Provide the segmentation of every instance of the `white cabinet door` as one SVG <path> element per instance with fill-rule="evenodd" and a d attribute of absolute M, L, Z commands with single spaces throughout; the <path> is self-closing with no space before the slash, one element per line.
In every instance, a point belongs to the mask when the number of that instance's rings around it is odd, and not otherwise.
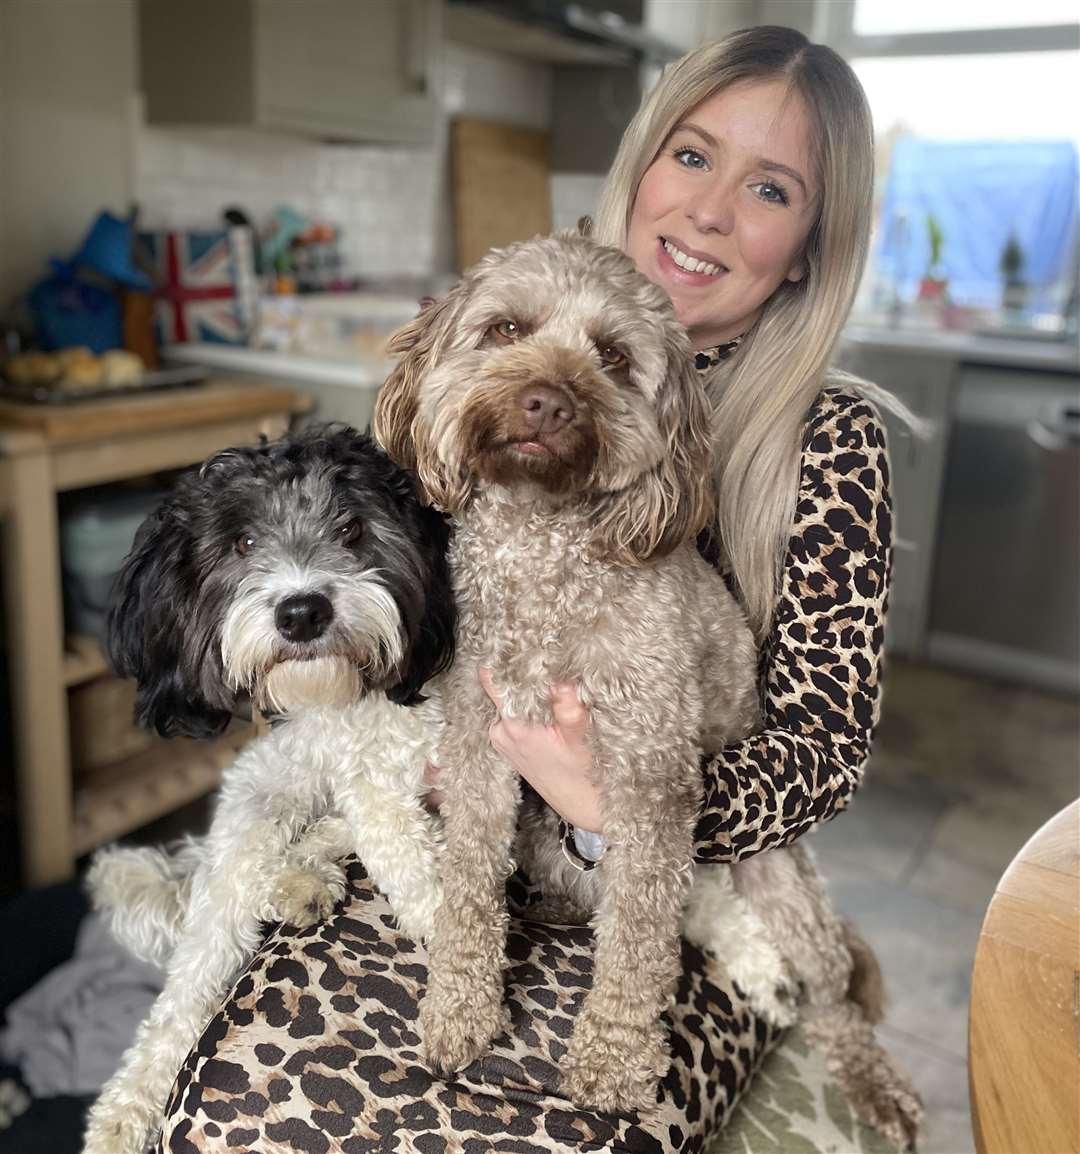
<path fill-rule="evenodd" d="M 305 0 L 255 0 L 255 42 L 256 115 L 259 125 L 343 138 L 419 144 L 430 143 L 434 134 L 436 103 L 433 96 L 440 9 L 434 0 Z"/>
<path fill-rule="evenodd" d="M 438 101 L 442 0 L 231 0 L 223 6 L 219 0 L 139 0 L 140 73 L 148 124 L 165 125 L 253 126 L 326 138 L 425 145 L 434 140 Z"/>

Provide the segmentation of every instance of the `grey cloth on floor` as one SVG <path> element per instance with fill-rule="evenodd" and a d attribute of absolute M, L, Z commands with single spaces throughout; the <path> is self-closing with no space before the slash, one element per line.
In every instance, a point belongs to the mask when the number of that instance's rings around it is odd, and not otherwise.
<path fill-rule="evenodd" d="M 96 914 L 89 914 L 80 927 L 74 956 L 49 974 L 7 1008 L 6 1027 L 0 1031 L 0 1059 L 19 1067 L 26 1085 L 36 1097 L 95 1094 L 117 1069 L 122 1055 L 133 1040 L 137 1026 L 148 1013 L 164 982 L 161 970 L 137 959 L 113 939 L 104 920 Z"/>

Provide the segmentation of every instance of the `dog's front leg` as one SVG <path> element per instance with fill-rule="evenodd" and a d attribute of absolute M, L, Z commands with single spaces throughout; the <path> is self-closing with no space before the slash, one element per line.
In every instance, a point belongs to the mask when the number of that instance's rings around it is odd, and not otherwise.
<path fill-rule="evenodd" d="M 418 790 L 422 779 L 423 765 L 417 766 L 415 773 L 402 771 L 391 764 L 370 768 L 369 772 L 353 775 L 347 786 L 340 790 L 339 803 L 354 833 L 357 848 L 372 881 L 390 901 L 398 924 L 405 935 L 426 941 L 432 934 L 435 912 L 442 899 L 442 886 L 439 874 L 439 840 L 434 817 L 426 810 Z M 411 779 L 416 782 L 418 792 L 411 792 L 402 786 Z M 400 757 L 410 756 L 407 750 Z"/>
<path fill-rule="evenodd" d="M 426 1060 L 433 1069 L 446 1073 L 458 1071 L 477 1058 L 494 1038 L 508 1027 L 508 1015 L 503 1002 L 503 977 L 508 919 L 505 896 L 506 879 L 513 867 L 511 852 L 520 788 L 517 775 L 489 745 L 486 725 L 477 725 L 474 718 L 463 724 L 448 716 L 447 736 L 438 754 L 445 797 L 440 811 L 444 818 L 443 901 L 437 911 L 429 952 L 428 988 L 420 1006 L 420 1024 Z"/>
<path fill-rule="evenodd" d="M 603 714 L 594 709 L 594 771 L 601 775 L 607 850 L 602 863 L 601 898 L 594 922 L 596 937 L 593 982 L 576 1019 L 569 1048 L 560 1065 L 563 1093 L 575 1102 L 608 1111 L 644 1110 L 655 1104 L 658 1083 L 671 1065 L 666 1023 L 662 1016 L 673 995 L 681 963 L 680 923 L 691 880 L 692 839 L 700 786 L 697 752 L 676 735 L 620 733 L 605 725 Z"/>
<path fill-rule="evenodd" d="M 307 827 L 289 848 L 278 870 L 270 901 L 269 920 L 284 922 L 301 930 L 328 918 L 337 904 L 344 899 L 347 891 L 347 880 L 342 860 L 357 850 L 357 841 L 353 825 L 342 817 L 326 815 Z"/>
<path fill-rule="evenodd" d="M 685 914 L 682 934 L 693 944 L 713 952 L 726 970 L 729 977 L 745 994 L 754 1012 L 780 1028 L 792 1025 L 797 1017 L 798 982 L 766 926 L 748 900 L 736 890 L 731 867 L 725 864 L 698 864 L 695 869 L 693 886 Z"/>
<path fill-rule="evenodd" d="M 167 969 L 165 986 L 115 1074 L 90 1110 L 82 1154 L 142 1154 L 158 1131 L 171 1086 L 187 1054 L 214 1013 L 230 981 L 258 948 L 262 935 L 262 921 L 269 906 L 271 883 L 288 841 L 288 831 L 276 821 L 252 819 L 249 813 L 237 813 L 229 821 L 229 807 L 223 801 L 210 836 L 213 845 L 207 861 L 194 875 L 186 921 Z"/>

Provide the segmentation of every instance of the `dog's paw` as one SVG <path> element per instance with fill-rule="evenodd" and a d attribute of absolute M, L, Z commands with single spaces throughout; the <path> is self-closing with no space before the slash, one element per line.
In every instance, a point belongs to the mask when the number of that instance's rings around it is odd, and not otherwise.
<path fill-rule="evenodd" d="M 670 1053 L 665 1029 L 660 1021 L 645 1029 L 620 1022 L 605 1021 L 593 1017 L 585 1010 L 577 1018 L 569 1047 L 560 1064 L 560 1092 L 576 1104 L 614 1113 L 649 1110 L 656 1105 L 658 1084 L 670 1068 Z"/>
<path fill-rule="evenodd" d="M 860 1083 L 848 1089 L 853 1108 L 859 1119 L 881 1134 L 901 1152 L 915 1151 L 920 1126 L 924 1116 L 923 1104 L 917 1092 L 903 1077 L 894 1073 L 890 1080 Z"/>
<path fill-rule="evenodd" d="M 485 1052 L 492 1041 L 509 1028 L 509 1012 L 503 1003 L 501 975 L 497 982 L 475 983 L 471 986 L 461 981 L 437 981 L 430 985 L 419 1006 L 419 1022 L 424 1060 L 433 1072 L 446 1076 L 461 1071 Z"/>
<path fill-rule="evenodd" d="M 754 1013 L 776 1027 L 785 1028 L 793 1026 L 798 1017 L 798 1007 L 801 990 L 798 981 L 786 966 L 780 978 L 766 972 L 750 970 L 744 973 L 737 972 L 729 967 L 729 975 L 745 996 Z"/>
<path fill-rule="evenodd" d="M 395 906 L 395 919 L 402 935 L 415 941 L 429 941 L 433 930 L 434 918 L 434 909 L 428 904 L 402 907 L 400 904 Z"/>
<path fill-rule="evenodd" d="M 91 1110 L 82 1147 L 82 1154 L 146 1154 L 152 1136 L 147 1128 L 141 1112 L 110 1105 L 105 1108 L 95 1108 Z"/>
<path fill-rule="evenodd" d="M 319 871 L 309 868 L 297 866 L 285 868 L 280 875 L 271 898 L 271 920 L 284 922 L 299 929 L 304 929 L 329 917 L 335 906 L 345 897 L 346 887 L 343 871 Z"/>

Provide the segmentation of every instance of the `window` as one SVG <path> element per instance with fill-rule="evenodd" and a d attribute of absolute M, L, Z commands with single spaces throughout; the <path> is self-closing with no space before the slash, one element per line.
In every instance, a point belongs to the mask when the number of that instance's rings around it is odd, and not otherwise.
<path fill-rule="evenodd" d="M 852 16 L 852 31 L 858 36 L 1028 27 L 1076 24 L 1077 19 L 1077 0 L 919 0 L 856 0 Z"/>
<path fill-rule="evenodd" d="M 1080 48 L 1080 17 L 1075 0 L 816 0 L 814 38 L 829 44 L 849 59 L 860 56 L 958 55 L 985 52 L 1049 51 Z"/>
<path fill-rule="evenodd" d="M 1011 323 L 1056 327 L 1076 274 L 1078 155 L 1080 144 L 1080 10 L 1074 0 L 818 0 L 815 34 L 848 58 L 865 89 L 873 113 L 878 150 L 878 217 L 872 263 L 861 304 L 895 308 L 938 293 L 943 301 L 981 313 L 1009 311 Z M 944 311 L 927 307 L 922 314 L 940 319 Z"/>

